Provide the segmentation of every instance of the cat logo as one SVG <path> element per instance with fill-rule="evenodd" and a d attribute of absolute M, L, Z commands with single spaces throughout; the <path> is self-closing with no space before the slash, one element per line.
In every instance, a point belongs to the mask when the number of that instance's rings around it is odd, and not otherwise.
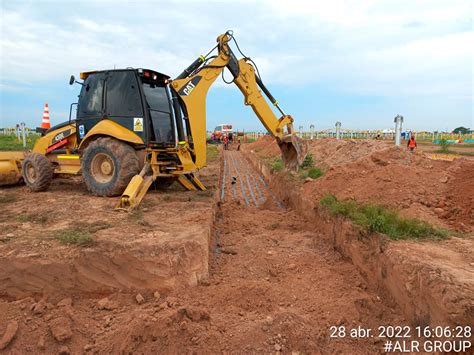
<path fill-rule="evenodd" d="M 195 88 L 200 81 L 202 77 L 203 76 L 197 76 L 187 82 L 179 91 L 179 95 L 184 96 L 189 96 L 191 93 Z"/>
<path fill-rule="evenodd" d="M 190 94 L 195 87 L 195 85 L 191 82 L 189 82 L 183 90 L 183 92 L 184 92 L 186 96 Z"/>
<path fill-rule="evenodd" d="M 143 132 L 143 118 L 139 117 L 135 117 L 134 119 L 133 130 L 136 132 Z"/>

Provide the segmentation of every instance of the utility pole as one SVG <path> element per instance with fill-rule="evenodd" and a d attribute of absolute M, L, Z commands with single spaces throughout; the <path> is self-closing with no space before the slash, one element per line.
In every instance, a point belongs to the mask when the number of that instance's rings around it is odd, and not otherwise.
<path fill-rule="evenodd" d="M 23 121 L 20 125 L 21 127 L 22 135 L 23 147 L 26 148 L 26 134 L 25 129 L 26 125 Z"/>
<path fill-rule="evenodd" d="M 335 125 L 336 129 L 336 139 L 339 140 L 340 138 L 341 122 L 337 121 Z"/>
<path fill-rule="evenodd" d="M 395 144 L 398 146 L 400 146 L 400 142 L 402 129 L 402 124 L 404 119 L 403 116 L 399 115 L 398 115 L 394 118 L 395 126 Z"/>

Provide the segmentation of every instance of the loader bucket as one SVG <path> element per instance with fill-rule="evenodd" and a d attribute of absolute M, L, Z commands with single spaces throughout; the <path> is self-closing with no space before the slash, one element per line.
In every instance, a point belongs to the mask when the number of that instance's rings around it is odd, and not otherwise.
<path fill-rule="evenodd" d="M 21 179 L 21 163 L 24 158 L 24 152 L 0 152 L 0 186 L 11 185 L 17 184 Z"/>
<path fill-rule="evenodd" d="M 298 171 L 299 168 L 302 164 L 307 153 L 307 144 L 302 139 L 292 133 L 291 135 L 287 135 L 282 138 L 277 140 L 279 146 L 282 153 L 282 158 L 285 165 L 286 169 L 294 171 Z"/>

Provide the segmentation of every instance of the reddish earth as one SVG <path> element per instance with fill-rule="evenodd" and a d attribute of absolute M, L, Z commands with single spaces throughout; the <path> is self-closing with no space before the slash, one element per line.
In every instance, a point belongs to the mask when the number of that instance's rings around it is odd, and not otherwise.
<path fill-rule="evenodd" d="M 2 277 L 0 308 L 0 345 L 5 353 L 138 353 L 220 353 L 369 354 L 382 352 L 383 341 L 376 337 L 360 339 L 330 337 L 330 326 L 361 327 L 376 329 L 381 325 L 411 325 L 402 309 L 387 292 L 382 292 L 372 281 L 362 277 L 357 268 L 334 247 L 332 231 L 298 211 L 281 205 L 278 191 L 274 190 L 238 151 L 224 152 L 220 176 L 222 180 L 217 183 L 218 165 L 212 164 L 202 172 L 204 181 L 212 190 L 206 194 L 182 191 L 154 192 L 147 195 L 141 214 L 128 216 L 109 212 L 116 201 L 89 196 L 80 183 L 70 185 L 70 181 L 56 181 L 52 191 L 42 194 L 27 194 L 23 186 L 2 190 L 2 194 L 14 194 L 18 200 L 2 204 L 2 229 L 0 236 L 0 262 L 22 253 L 31 254 L 25 260 L 26 266 L 38 261 L 64 260 L 85 252 L 81 247 L 65 247 L 52 240 L 39 238 L 42 232 L 74 226 L 70 220 L 71 212 L 84 223 L 108 222 L 110 226 L 94 233 L 95 248 L 109 256 L 125 251 L 136 251 L 137 245 L 141 245 L 147 272 L 157 274 L 166 266 L 161 259 L 164 252 L 179 275 L 167 274 L 167 280 L 177 280 L 170 284 L 146 284 L 148 277 L 138 269 L 129 270 L 130 260 L 121 259 L 116 267 L 122 272 L 103 279 L 116 280 L 112 288 L 93 293 L 82 284 L 72 284 L 64 290 L 54 289 L 41 292 L 18 291 L 6 286 L 14 278 L 23 278 L 25 284 L 38 284 L 19 270 L 13 275 Z M 214 210 L 215 198 L 220 200 L 215 208 L 209 275 L 194 276 L 196 287 L 189 287 L 182 277 L 190 267 L 179 262 L 192 259 L 186 257 L 187 244 L 209 220 L 207 215 Z M 179 243 L 180 238 L 183 243 L 150 256 L 149 251 L 158 243 Z M 57 212 L 41 226 L 40 211 Z M 71 270 L 64 269 L 64 273 L 57 273 L 51 282 L 67 279 Z M 18 222 L 18 215 L 27 213 L 35 215 L 29 222 Z M 193 248 L 189 255 L 197 255 Z"/>
<path fill-rule="evenodd" d="M 304 184 L 303 193 L 316 201 L 325 195 L 332 194 L 341 199 L 354 199 L 363 203 L 376 203 L 397 208 L 405 215 L 418 218 L 439 226 L 463 232 L 474 232 L 474 184 L 472 180 L 474 168 L 474 160 L 462 157 L 453 161 L 431 160 L 421 153 L 412 154 L 388 142 L 372 140 L 348 140 L 320 139 L 309 142 L 309 151 L 313 157 L 314 165 L 325 171 L 324 176 Z M 260 158 L 276 157 L 280 154 L 278 148 L 271 138 L 266 137 L 259 141 L 248 145 L 247 149 L 253 150 Z"/>

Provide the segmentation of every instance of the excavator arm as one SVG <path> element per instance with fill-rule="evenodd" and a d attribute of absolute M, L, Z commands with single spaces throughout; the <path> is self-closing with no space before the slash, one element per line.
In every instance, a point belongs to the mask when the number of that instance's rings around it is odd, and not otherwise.
<path fill-rule="evenodd" d="M 286 167 L 292 170 L 297 170 L 302 163 L 306 152 L 306 146 L 293 132 L 293 117 L 285 114 L 269 91 L 264 85 L 250 59 L 245 57 L 238 61 L 228 43 L 233 39 L 232 31 L 228 31 L 217 38 L 217 55 L 205 57 L 201 56 L 171 83 L 176 117 L 178 134 L 181 144 L 185 145 L 187 134 L 187 145 L 198 169 L 206 164 L 206 96 L 210 87 L 227 66 L 233 76 L 233 80 L 244 96 L 246 105 L 250 105 L 255 113 L 269 133 L 275 137 L 282 152 L 282 157 Z M 280 112 L 282 117 L 278 118 L 262 94 L 260 89 Z M 186 125 L 186 136 L 183 127 L 178 124 L 183 118 Z M 185 117 L 180 117 L 182 111 Z"/>
<path fill-rule="evenodd" d="M 185 188 L 205 190 L 204 186 L 193 173 L 206 164 L 206 98 L 208 90 L 225 68 L 229 69 L 233 76 L 233 81 L 244 95 L 246 105 L 250 106 L 265 127 L 276 139 L 282 153 L 282 157 L 286 167 L 291 170 L 298 170 L 304 159 L 306 151 L 306 146 L 303 141 L 293 134 L 293 119 L 290 115 L 286 115 L 261 80 L 249 57 L 237 60 L 228 43 L 233 39 L 232 32 L 229 31 L 217 38 L 217 45 L 205 56 L 201 56 L 197 59 L 175 79 L 170 83 L 178 140 L 177 154 L 181 164 L 181 169 L 172 173 Z M 137 207 L 148 189 L 156 178 L 163 175 L 160 170 L 156 152 L 148 153 L 149 158 L 139 175 L 134 176 L 124 192 L 117 207 L 119 209 L 131 210 Z M 276 116 L 268 102 L 262 95 L 260 88 L 281 114 L 280 119 Z M 217 55 L 210 55 L 217 47 Z"/>

